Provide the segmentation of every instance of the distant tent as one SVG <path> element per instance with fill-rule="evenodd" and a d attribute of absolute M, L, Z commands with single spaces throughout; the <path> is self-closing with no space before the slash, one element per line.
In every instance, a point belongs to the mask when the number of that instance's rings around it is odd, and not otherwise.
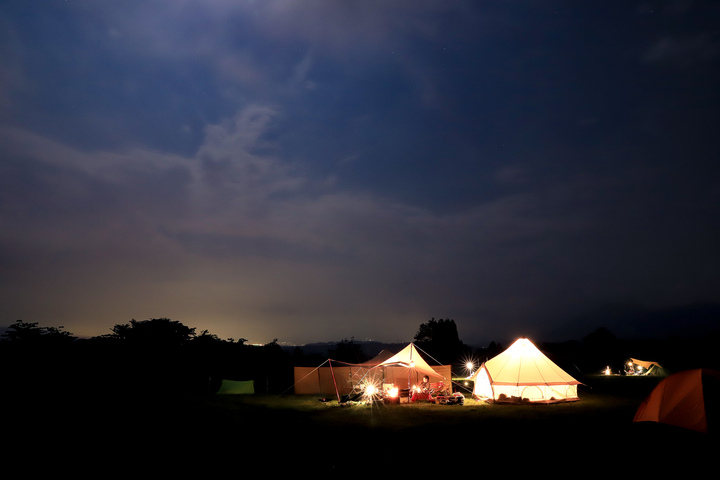
<path fill-rule="evenodd" d="M 642 403 L 635 414 L 633 422 L 656 422 L 705 433 L 714 432 L 718 429 L 718 415 L 720 415 L 720 371 L 705 369 L 695 369 L 680 372 L 672 375 L 662 380 Z"/>
<path fill-rule="evenodd" d="M 553 403 L 579 400 L 577 393 L 577 385 L 581 383 L 565 372 L 547 357 L 528 339 L 520 338 L 506 350 L 483 364 L 477 372 L 471 377 L 474 381 L 473 395 L 479 398 L 501 403 Z"/>
<path fill-rule="evenodd" d="M 667 374 L 663 367 L 659 363 L 652 361 L 647 361 L 639 360 L 631 357 L 629 361 L 632 365 L 642 367 L 641 371 L 633 371 L 635 375 L 662 376 L 667 375 Z"/>
<path fill-rule="evenodd" d="M 223 379 L 219 390 L 215 393 L 220 394 L 254 394 L 254 380 L 242 381 L 235 381 L 231 380 Z"/>
<path fill-rule="evenodd" d="M 373 382 L 377 384 L 393 384 L 400 389 L 407 389 L 422 380 L 422 375 L 429 375 L 431 383 L 443 382 L 450 386 L 451 374 L 451 365 L 431 367 L 420 354 L 414 344 L 410 343 L 396 354 L 384 350 L 372 359 L 364 363 L 356 364 L 328 360 L 318 367 L 294 367 L 294 374 L 295 379 L 294 388 L 295 394 L 334 394 L 339 397 L 353 393 L 360 385 L 366 382 Z"/>

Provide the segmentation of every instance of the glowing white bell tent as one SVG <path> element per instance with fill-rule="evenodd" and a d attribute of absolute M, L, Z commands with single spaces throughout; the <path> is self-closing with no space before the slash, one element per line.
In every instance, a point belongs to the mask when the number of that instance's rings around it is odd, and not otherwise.
<path fill-rule="evenodd" d="M 540 351 L 532 342 L 525 338 L 519 338 L 508 349 L 484 363 L 472 377 L 474 381 L 473 395 L 478 398 L 499 403 L 553 403 L 579 400 L 576 387 L 581 383 L 565 372 Z"/>

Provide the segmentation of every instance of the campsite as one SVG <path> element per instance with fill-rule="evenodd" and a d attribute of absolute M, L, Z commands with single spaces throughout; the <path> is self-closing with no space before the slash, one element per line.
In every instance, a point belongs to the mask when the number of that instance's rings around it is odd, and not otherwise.
<path fill-rule="evenodd" d="M 163 474 L 218 471 L 281 474 L 343 475 L 437 473 L 442 476 L 495 477 L 608 474 L 663 473 L 677 469 L 685 474 L 699 473 L 713 463 L 719 439 L 715 430 L 704 433 L 655 421 L 633 422 L 644 400 L 674 376 L 572 371 L 565 371 L 529 341 L 517 341 L 483 362 L 490 384 L 500 395 L 494 398 L 475 393 L 477 375 L 457 375 L 416 356 L 421 350 L 412 343 L 353 368 L 332 361 L 332 387 L 322 392 L 294 391 L 299 379 L 309 375 L 293 376 L 293 361 L 275 344 L 255 347 L 199 336 L 177 342 L 137 342 L 149 329 L 178 332 L 181 325 L 164 319 L 133 323 L 129 329 L 115 329 L 124 336 L 84 341 L 45 343 L 38 350 L 38 326 L 18 323 L 15 336 L 7 336 L 2 351 L 5 364 L 13 366 L 3 374 L 4 426 L 13 462 L 31 465 L 36 472 L 92 472 L 112 466 L 114 470 Z M 425 374 L 447 381 L 464 402 L 453 404 L 403 398 L 393 403 L 382 397 L 349 402 L 336 388 L 342 375 L 351 378 L 358 373 L 365 379 L 368 372 L 382 373 L 383 383 L 405 387 Z M 702 417 L 709 425 L 718 403 L 715 395 Z M 519 380 L 513 392 L 506 378 L 510 367 Z M 688 364 L 713 350 L 696 349 L 702 356 L 681 355 Z M 208 382 L 208 372 L 222 381 Z M 322 361 L 310 373 L 326 367 Z M 317 389 L 324 385 L 318 372 Z M 651 414 L 664 408 L 652 406 Z"/>
<path fill-rule="evenodd" d="M 113 398 L 89 397 L 71 405 L 48 394 L 46 408 L 60 410 L 53 420 L 46 420 L 14 437 L 25 455 L 41 446 L 48 449 L 44 459 L 57 455 L 63 460 L 58 467 L 72 471 L 119 456 L 118 469 L 167 472 L 219 469 L 234 473 L 237 469 L 278 474 L 346 475 L 367 472 L 409 474 L 419 468 L 425 471 L 472 478 L 481 470 L 484 476 L 515 477 L 518 468 L 527 469 L 532 478 L 543 468 L 564 475 L 586 476 L 595 473 L 658 473 L 680 468 L 688 474 L 699 473 L 715 459 L 707 454 L 716 446 L 716 438 L 657 425 L 632 423 L 633 416 L 644 397 L 660 380 L 656 377 L 595 376 L 589 379 L 589 385 L 581 389 L 579 402 L 544 405 L 506 405 L 485 403 L 468 398 L 464 406 L 448 406 L 426 403 L 387 405 L 380 403 L 342 407 L 336 402 L 320 402 L 315 395 L 252 394 L 187 396 L 169 394 L 137 397 L 120 393 Z"/>
<path fill-rule="evenodd" d="M 636 424 L 631 421 L 641 401 L 660 379 L 656 377 L 594 376 L 580 394 L 581 401 L 549 405 L 495 405 L 470 399 L 462 406 L 448 406 L 425 403 L 390 405 L 379 403 L 342 407 L 336 402 L 320 402 L 317 396 L 288 394 L 212 395 L 200 397 L 144 398 L 113 404 L 119 414 L 98 424 L 85 423 L 81 443 L 84 453 L 93 452 L 100 459 L 110 451 L 131 451 L 126 466 L 140 462 L 165 472 L 195 468 L 200 464 L 235 471 L 239 464 L 268 474 L 363 475 L 373 473 L 412 474 L 416 469 L 441 475 L 473 478 L 480 469 L 484 476 L 515 478 L 518 469 L 527 469 L 531 478 L 544 469 L 567 475 L 658 473 L 680 469 L 688 474 L 701 473 L 715 459 L 707 454 L 717 447 L 716 438 L 677 429 L 666 429 L 656 424 Z"/>

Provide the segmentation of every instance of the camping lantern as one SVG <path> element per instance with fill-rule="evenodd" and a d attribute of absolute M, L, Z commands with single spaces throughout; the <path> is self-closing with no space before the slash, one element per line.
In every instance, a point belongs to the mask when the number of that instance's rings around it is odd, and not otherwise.
<path fill-rule="evenodd" d="M 385 389 L 384 403 L 393 404 L 399 404 L 400 399 L 399 394 L 399 388 L 392 385 L 389 388 Z"/>

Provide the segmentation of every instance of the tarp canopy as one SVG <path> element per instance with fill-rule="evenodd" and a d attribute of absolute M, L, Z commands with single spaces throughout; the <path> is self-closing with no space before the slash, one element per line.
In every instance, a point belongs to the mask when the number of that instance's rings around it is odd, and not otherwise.
<path fill-rule="evenodd" d="M 629 363 L 631 364 L 626 367 L 626 373 L 631 374 L 639 375 L 662 376 L 668 375 L 663 367 L 659 363 L 652 361 L 646 361 L 633 358 L 630 358 Z M 641 368 L 634 368 L 636 367 L 643 367 Z M 630 369 L 631 365 L 632 369 Z"/>
<path fill-rule="evenodd" d="M 581 383 L 565 372 L 540 351 L 532 342 L 525 338 L 520 338 L 506 350 L 483 364 L 479 370 L 472 377 L 475 383 L 473 393 L 477 398 L 488 399 L 497 402 L 534 402 L 549 403 L 579 400 L 577 393 L 577 385 Z"/>
<path fill-rule="evenodd" d="M 430 379 L 430 383 L 449 380 L 444 375 L 437 372 L 427 363 L 419 353 L 414 344 L 411 343 L 402 350 L 396 354 L 380 363 L 377 367 L 402 367 L 411 371 L 411 376 L 414 371 L 416 377 L 412 384 L 417 383 L 423 375 L 427 375 Z M 385 382 L 388 383 L 396 383 L 394 382 Z"/>
<path fill-rule="evenodd" d="M 718 425 L 712 422 L 720 413 L 720 372 L 708 369 L 695 369 L 676 373 L 662 380 L 642 403 L 635 414 L 633 422 L 656 422 L 675 426 L 704 433 L 714 432 Z"/>
<path fill-rule="evenodd" d="M 318 367 L 294 367 L 295 378 L 294 389 L 295 394 L 328 394 L 347 395 L 351 393 L 363 382 L 372 382 L 378 384 L 392 384 L 400 389 L 408 389 L 422 380 L 422 375 L 428 375 L 431 383 L 443 382 L 450 387 L 452 377 L 450 365 L 431 367 L 418 351 L 412 342 L 396 354 L 384 350 L 371 360 L 360 364 L 350 364 L 329 360 Z"/>
<path fill-rule="evenodd" d="M 392 352 L 384 349 L 374 357 L 368 361 L 358 364 L 364 366 L 376 366 L 380 364 L 386 360 L 394 356 Z"/>
<path fill-rule="evenodd" d="M 661 367 L 659 363 L 651 361 L 647 361 L 639 360 L 634 358 L 630 358 L 630 360 L 633 364 L 638 365 L 646 369 L 650 369 L 653 365 L 659 367 Z"/>

